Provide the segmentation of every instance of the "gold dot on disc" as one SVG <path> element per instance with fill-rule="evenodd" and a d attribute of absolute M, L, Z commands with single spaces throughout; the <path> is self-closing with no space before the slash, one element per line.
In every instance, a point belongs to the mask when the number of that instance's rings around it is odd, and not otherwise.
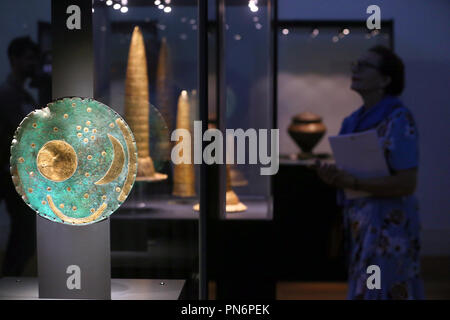
<path fill-rule="evenodd" d="M 87 112 L 91 112 L 92 110 L 89 106 L 86 110 Z"/>
<path fill-rule="evenodd" d="M 82 133 L 77 133 L 77 135 L 78 137 L 82 137 Z"/>
<path fill-rule="evenodd" d="M 53 128 L 54 132 L 57 132 L 59 130 L 57 129 L 59 128 L 55 127 Z"/>
<path fill-rule="evenodd" d="M 90 210 L 91 213 L 94 213 L 95 211 L 94 207 L 93 209 L 92 207 Z"/>
<path fill-rule="evenodd" d="M 77 130 L 81 130 L 82 127 L 78 125 L 76 128 Z"/>
<path fill-rule="evenodd" d="M 86 127 L 82 130 L 84 130 L 84 132 L 88 132 L 90 130 Z"/>
<path fill-rule="evenodd" d="M 42 201 L 42 204 L 45 205 L 46 205 L 46 201 Z"/>
<path fill-rule="evenodd" d="M 47 187 L 47 191 L 51 191 L 51 187 Z"/>
<path fill-rule="evenodd" d="M 62 209 L 64 208 L 64 204 L 62 203 L 58 206 Z"/>
<path fill-rule="evenodd" d="M 90 173 L 86 172 L 85 175 L 87 177 L 91 176 L 90 175 Z"/>
<path fill-rule="evenodd" d="M 86 199 L 89 198 L 89 194 L 85 193 L 83 197 Z"/>
<path fill-rule="evenodd" d="M 95 140 L 95 136 L 91 136 L 91 140 Z"/>
<path fill-rule="evenodd" d="M 89 121 L 86 121 L 86 125 L 89 125 L 87 126 L 91 125 L 91 121 L 87 120 Z"/>
<path fill-rule="evenodd" d="M 33 128 L 36 128 L 37 126 L 36 122 L 35 124 L 34 122 L 32 125 Z"/>
<path fill-rule="evenodd" d="M 84 138 L 83 140 L 86 144 L 89 140 L 87 138 Z"/>
<path fill-rule="evenodd" d="M 17 160 L 21 163 L 25 162 L 24 161 L 24 158 L 22 157 L 21 157 Z"/>
<path fill-rule="evenodd" d="M 92 129 L 93 134 L 94 133 L 97 133 L 97 129 L 93 128 L 95 129 Z"/>
<path fill-rule="evenodd" d="M 33 191 L 32 187 L 31 189 L 30 187 L 28 190 L 29 193 L 32 193 Z"/>
<path fill-rule="evenodd" d="M 106 152 L 104 151 L 102 151 L 101 155 L 104 156 L 106 156 Z"/>
<path fill-rule="evenodd" d="M 88 155 L 87 158 L 88 160 L 92 160 L 92 155 Z"/>
<path fill-rule="evenodd" d="M 73 211 L 76 211 L 77 209 L 76 205 L 75 207 L 74 205 L 72 208 Z"/>
<path fill-rule="evenodd" d="M 31 148 L 35 148 L 36 145 L 33 143 L 31 144 Z"/>
<path fill-rule="evenodd" d="M 121 188 L 120 190 L 120 187 L 116 187 L 115 190 L 116 192 L 120 192 Z"/>
<path fill-rule="evenodd" d="M 72 107 L 75 107 L 76 105 L 76 103 L 72 103 Z"/>
<path fill-rule="evenodd" d="M 34 172 L 32 170 L 29 174 L 30 176 L 34 176 Z"/>
<path fill-rule="evenodd" d="M 102 198 L 104 200 L 108 199 L 107 198 L 106 195 L 103 195 Z"/>
<path fill-rule="evenodd" d="M 114 126 L 114 123 L 110 123 L 109 126 L 111 128 L 115 127 Z"/>
<path fill-rule="evenodd" d="M 59 182 L 67 180 L 75 173 L 77 166 L 77 156 L 72 146 L 66 142 L 61 140 L 53 140 L 46 143 L 39 151 L 36 160 L 39 172 L 46 178 L 52 181 Z"/>
<path fill-rule="evenodd" d="M 64 114 L 63 118 L 64 116 L 64 119 L 66 119 L 68 118 L 68 114 Z"/>
<path fill-rule="evenodd" d="M 71 187 L 67 187 L 67 191 L 71 192 L 69 191 L 71 191 Z"/>

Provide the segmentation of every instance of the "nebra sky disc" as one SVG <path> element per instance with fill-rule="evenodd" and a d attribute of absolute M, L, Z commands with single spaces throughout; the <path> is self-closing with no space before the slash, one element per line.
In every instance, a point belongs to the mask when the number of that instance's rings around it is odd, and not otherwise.
<path fill-rule="evenodd" d="M 46 108 L 33 111 L 21 123 L 16 131 L 11 148 L 11 175 L 17 191 L 25 202 L 41 216 L 56 222 L 73 225 L 81 225 L 90 224 L 107 218 L 125 201 L 135 181 L 137 169 L 137 150 L 134 137 L 130 129 L 120 115 L 106 105 L 92 99 L 75 97 L 60 99 L 48 104 Z"/>

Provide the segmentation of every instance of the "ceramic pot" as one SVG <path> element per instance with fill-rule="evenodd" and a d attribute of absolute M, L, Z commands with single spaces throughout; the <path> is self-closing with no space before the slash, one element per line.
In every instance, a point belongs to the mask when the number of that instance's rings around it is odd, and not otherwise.
<path fill-rule="evenodd" d="M 312 150 L 317 144 L 326 132 L 326 127 L 323 123 L 321 117 L 310 112 L 303 112 L 293 117 L 290 125 L 288 129 L 288 132 L 292 138 L 300 148 L 302 152 L 303 156 L 312 155 Z"/>

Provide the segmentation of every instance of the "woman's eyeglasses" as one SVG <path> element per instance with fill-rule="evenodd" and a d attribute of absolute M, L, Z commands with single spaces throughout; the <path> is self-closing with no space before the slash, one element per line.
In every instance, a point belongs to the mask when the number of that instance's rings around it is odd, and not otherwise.
<path fill-rule="evenodd" d="M 360 60 L 351 62 L 351 67 L 353 68 L 360 69 L 369 68 L 378 69 L 380 68 L 376 65 L 370 63 L 366 61 L 358 61 Z"/>

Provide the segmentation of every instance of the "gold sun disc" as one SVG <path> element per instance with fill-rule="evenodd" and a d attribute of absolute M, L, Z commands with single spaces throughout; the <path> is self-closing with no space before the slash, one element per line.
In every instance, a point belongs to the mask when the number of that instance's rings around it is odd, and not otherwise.
<path fill-rule="evenodd" d="M 39 151 L 37 157 L 37 166 L 40 173 L 46 178 L 55 182 L 61 182 L 67 180 L 75 173 L 77 166 L 77 156 L 72 146 L 66 142 L 61 140 L 53 140 L 44 144 L 44 145 Z"/>

